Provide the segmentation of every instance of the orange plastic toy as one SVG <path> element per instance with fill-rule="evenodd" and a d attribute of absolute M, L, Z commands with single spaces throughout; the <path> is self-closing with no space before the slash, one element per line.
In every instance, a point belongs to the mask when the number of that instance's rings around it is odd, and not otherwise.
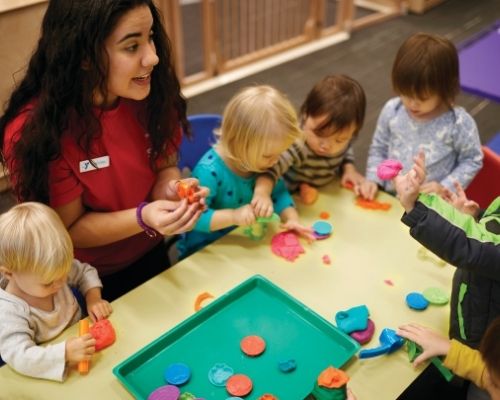
<path fill-rule="evenodd" d="M 88 333 L 89 333 L 89 323 L 88 319 L 83 319 L 79 321 L 79 336 L 82 336 Z M 81 375 L 86 375 L 89 371 L 90 362 L 87 360 L 83 360 L 78 363 L 78 370 Z"/>
<path fill-rule="evenodd" d="M 196 299 L 194 305 L 194 307 L 195 311 L 199 311 L 202 307 L 202 303 L 206 300 L 214 297 L 213 295 L 207 292 L 202 292 L 204 293 L 199 294 Z"/>

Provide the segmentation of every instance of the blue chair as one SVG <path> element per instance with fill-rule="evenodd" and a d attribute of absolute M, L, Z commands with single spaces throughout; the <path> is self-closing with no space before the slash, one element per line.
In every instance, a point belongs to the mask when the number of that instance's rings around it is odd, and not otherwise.
<path fill-rule="evenodd" d="M 193 135 L 191 139 L 184 137 L 181 143 L 179 154 L 179 161 L 178 165 L 182 172 L 185 168 L 192 170 L 198 161 L 216 140 L 214 134 L 214 130 L 220 127 L 222 122 L 222 116 L 217 114 L 195 114 L 187 117 L 190 124 Z"/>

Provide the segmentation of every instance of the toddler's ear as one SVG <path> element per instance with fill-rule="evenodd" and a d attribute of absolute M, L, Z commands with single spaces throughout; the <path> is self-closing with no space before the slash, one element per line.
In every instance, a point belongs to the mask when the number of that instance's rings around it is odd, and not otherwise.
<path fill-rule="evenodd" d="M 6 267 L 2 265 L 0 265 L 0 274 L 4 275 L 4 276 L 8 277 L 12 276 L 12 272 Z"/>

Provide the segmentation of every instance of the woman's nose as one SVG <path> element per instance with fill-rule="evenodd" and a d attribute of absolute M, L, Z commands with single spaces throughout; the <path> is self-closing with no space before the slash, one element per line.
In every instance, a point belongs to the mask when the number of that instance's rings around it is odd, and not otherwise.
<path fill-rule="evenodd" d="M 159 58 L 157 55 L 155 47 L 153 43 L 151 43 L 148 47 L 146 51 L 146 53 L 142 59 L 142 65 L 145 67 L 149 67 L 157 65 L 159 62 Z"/>

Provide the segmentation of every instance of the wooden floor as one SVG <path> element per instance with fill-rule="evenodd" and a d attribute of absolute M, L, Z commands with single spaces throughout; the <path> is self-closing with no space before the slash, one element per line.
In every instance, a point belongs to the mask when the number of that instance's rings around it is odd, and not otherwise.
<path fill-rule="evenodd" d="M 356 161 L 359 169 L 364 172 L 366 162 L 367 152 L 379 113 L 384 103 L 393 95 L 390 83 L 390 73 L 394 57 L 403 40 L 413 33 L 421 31 L 443 35 L 458 44 L 478 32 L 486 28 L 500 18 L 500 0 L 448 0 L 422 15 L 407 15 L 355 32 L 349 40 L 306 56 L 194 97 L 188 100 L 188 113 L 222 113 L 224 106 L 233 94 L 241 87 L 252 84 L 270 84 L 285 92 L 298 108 L 312 86 L 322 77 L 331 73 L 341 73 L 349 75 L 361 83 L 367 94 L 367 112 L 364 126 L 355 145 Z M 458 104 L 466 108 L 476 120 L 482 141 L 486 143 L 495 133 L 500 131 L 500 104 L 479 97 L 463 94 L 458 97 Z"/>
<path fill-rule="evenodd" d="M 411 34 L 421 31 L 443 35 L 458 44 L 500 19 L 500 0 L 449 0 L 422 15 L 406 15 L 354 32 L 349 40 L 322 50 L 188 99 L 188 114 L 207 113 L 222 113 L 224 106 L 233 94 L 241 87 L 252 84 L 270 84 L 285 92 L 294 104 L 298 108 L 313 84 L 322 77 L 331 73 L 341 73 L 349 75 L 359 81 L 365 89 L 368 101 L 365 124 L 355 145 L 356 161 L 359 170 L 364 172 L 365 168 L 367 153 L 378 115 L 384 103 L 393 95 L 390 83 L 390 73 L 394 56 L 402 41 Z M 500 104 L 476 96 L 461 94 L 458 99 L 458 104 L 466 108 L 476 120 L 483 143 L 487 142 L 495 133 L 500 131 Z M 13 203 L 12 196 L 7 192 L 0 195 L 0 211 L 7 209 Z"/>

